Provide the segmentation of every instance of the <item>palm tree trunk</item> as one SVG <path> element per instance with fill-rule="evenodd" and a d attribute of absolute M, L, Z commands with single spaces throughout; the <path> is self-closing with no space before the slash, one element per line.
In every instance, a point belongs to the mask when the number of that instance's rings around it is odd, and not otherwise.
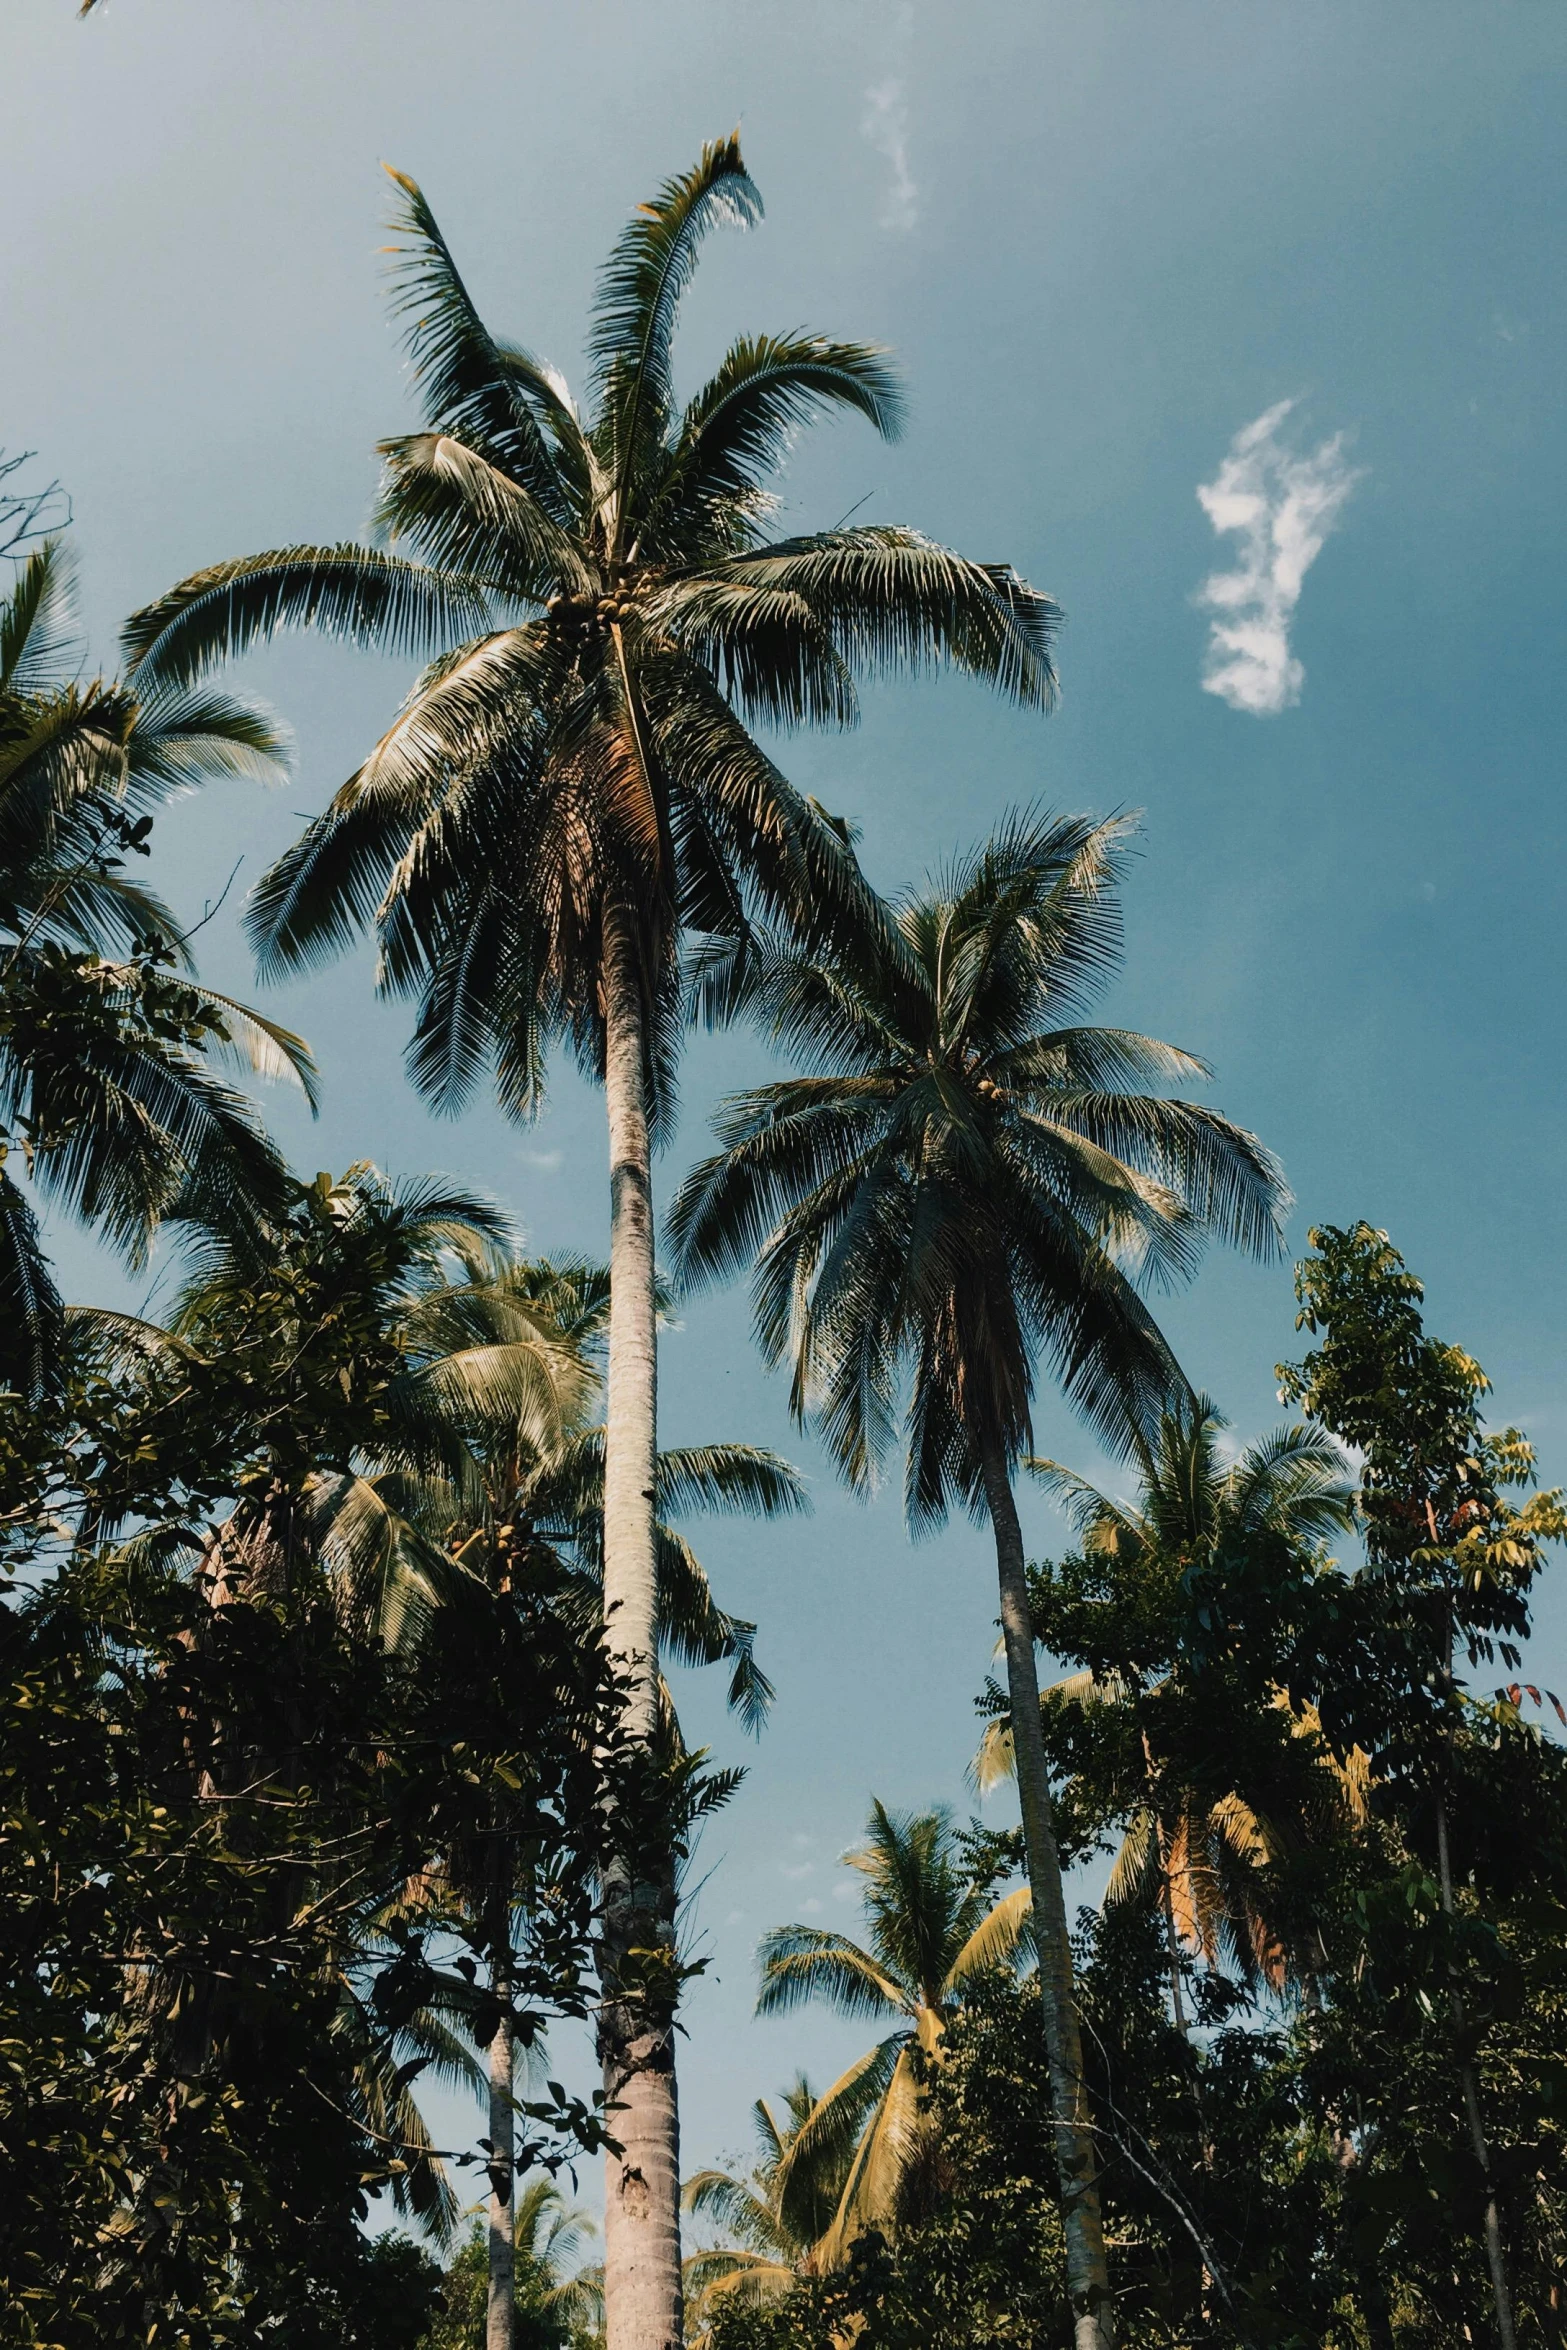
<path fill-rule="evenodd" d="M 610 907 L 604 917 L 603 978 L 611 1196 L 611 1279 L 604 1505 L 604 1598 L 608 1654 L 625 1681 L 620 1727 L 632 1751 L 651 1751 L 657 1728 L 655 1493 L 656 1433 L 656 1297 L 647 1090 L 648 1060 L 645 1005 L 634 923 L 625 909 Z M 621 2150 L 606 2157 L 605 2276 L 607 2350 L 677 2350 L 682 2338 L 678 2118 L 674 2056 L 674 1879 L 669 1852 L 635 1854 L 624 1850 L 611 1825 L 604 1867 L 600 2049 L 611 2131 Z M 669 1965 L 641 1955 L 668 1952 Z"/>
<path fill-rule="evenodd" d="M 1067 2258 L 1067 2285 L 1073 2313 L 1075 2350 L 1113 2350 L 1114 2318 L 1098 2186 L 1096 2154 L 1087 2103 L 1062 1869 L 1054 1833 L 1022 1537 L 1004 1451 L 991 1443 L 983 1454 L 984 1487 L 995 1536 L 1015 1761 L 1033 1908 Z"/>
<path fill-rule="evenodd" d="M 510 1886 L 505 1881 L 504 1861 L 497 1860 L 497 1885 L 492 1896 L 489 1933 L 491 1989 L 501 2008 L 488 2052 L 489 2092 L 488 2277 L 485 2350 L 513 2350 L 515 2327 L 515 2120 L 513 2101 L 515 2047 L 512 2010 Z M 502 1852 L 507 1851 L 504 1836 L 498 1840 Z"/>

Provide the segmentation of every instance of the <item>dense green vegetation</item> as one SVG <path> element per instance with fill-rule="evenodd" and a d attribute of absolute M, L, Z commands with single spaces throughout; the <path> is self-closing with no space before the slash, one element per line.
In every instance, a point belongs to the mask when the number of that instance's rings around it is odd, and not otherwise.
<path fill-rule="evenodd" d="M 860 870 L 851 827 L 792 789 L 756 729 L 853 718 L 857 676 L 944 664 L 1039 710 L 1051 702 L 1053 606 L 1014 573 L 885 526 L 768 539 L 769 479 L 794 428 L 836 406 L 891 434 L 900 392 L 886 353 L 813 335 L 742 336 L 691 403 L 673 393 L 675 313 L 708 228 L 761 211 L 732 138 L 638 209 L 601 279 L 585 416 L 556 375 L 481 323 L 420 190 L 399 179 L 398 280 L 423 425 L 384 446 L 383 545 L 303 546 L 214 565 L 132 620 L 123 680 L 85 678 L 60 498 L 0 461 L 0 1063 L 0 2334 L 31 2349 L 669 2350 L 1027 2343 L 1356 2350 L 1567 2340 L 1567 1714 L 1520 1678 L 1535 1583 L 1567 1519 L 1520 1432 L 1486 1428 L 1482 1369 L 1424 1328 L 1422 1290 L 1382 1232 L 1321 1227 L 1295 1273 L 1304 1355 L 1277 1375 L 1298 1422 L 1232 1451 L 1146 1302 L 1214 1240 L 1277 1256 L 1290 1200 L 1258 1138 L 1175 1089 L 1208 1075 L 1190 1052 L 1086 1017 L 1116 965 L 1123 824 L 1024 810 L 921 890 L 884 902 Z M 871 1801 L 858 1932 L 780 1923 L 758 1953 L 763 2012 L 822 1998 L 865 2023 L 869 2047 L 836 2082 L 757 2103 L 755 2164 L 678 2179 L 679 1876 L 694 1826 L 736 1783 L 684 1742 L 660 1660 L 719 1666 L 748 1728 L 772 1701 L 752 1625 L 721 1606 L 682 1527 L 695 1512 L 803 1509 L 790 1464 L 741 1442 L 658 1449 L 652 1146 L 690 1019 L 744 1021 L 795 1070 L 737 1096 L 668 1212 L 669 1279 L 751 1278 L 761 1347 L 852 1486 L 902 1444 L 911 1526 L 965 1506 L 993 1529 L 1006 1676 L 978 1693 L 974 1784 L 1016 1783 L 1018 1828 L 958 1827 L 955 1788 Z M 559 1043 L 606 1087 L 612 1170 L 604 1266 L 532 1259 L 500 1205 L 441 1181 L 289 1172 L 234 1069 L 317 1084 L 303 1040 L 198 980 L 191 933 L 133 873 L 172 794 L 210 775 L 275 767 L 278 732 L 208 673 L 286 624 L 426 657 L 404 710 L 251 902 L 262 967 L 300 968 L 374 928 L 385 985 L 418 1000 L 410 1076 L 449 1107 L 484 1081 L 526 1118 Z M 64 1302 L 41 1238 L 45 1197 L 139 1264 L 160 1232 L 179 1279 L 163 1323 Z M 1045 1370 L 1128 1468 L 1126 1497 L 1032 1455 L 1031 1406 Z M 585 2099 L 549 2075 L 550 2025 L 592 2023 L 604 2085 Z M 608 2176 L 602 2268 L 556 2177 L 592 2156 Z M 1060 1504 L 1068 1548 L 1030 1563 L 1015 1502 L 1021 1476 Z M 438 2081 L 484 2107 L 470 2143 L 437 2146 L 420 2096 Z M 1108 1859 L 1103 1902 L 1071 1915 L 1071 1869 Z"/>

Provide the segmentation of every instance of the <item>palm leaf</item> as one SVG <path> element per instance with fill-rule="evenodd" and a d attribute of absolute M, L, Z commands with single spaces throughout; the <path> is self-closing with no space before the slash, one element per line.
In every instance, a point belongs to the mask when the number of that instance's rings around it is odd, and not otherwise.
<path fill-rule="evenodd" d="M 297 546 L 220 564 L 198 573 L 132 617 L 122 639 L 141 688 L 191 686 L 210 666 L 239 656 L 286 626 L 318 628 L 348 642 L 403 654 L 426 655 L 479 632 L 488 623 L 497 585 L 488 580 L 447 573 L 351 542 L 325 546 Z"/>

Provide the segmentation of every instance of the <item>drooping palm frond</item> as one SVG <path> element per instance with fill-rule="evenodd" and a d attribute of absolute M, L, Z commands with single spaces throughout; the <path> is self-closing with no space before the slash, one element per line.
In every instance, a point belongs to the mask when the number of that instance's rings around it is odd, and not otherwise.
<path fill-rule="evenodd" d="M 284 626 L 312 626 L 351 643 L 425 656 L 486 626 L 500 583 L 453 574 L 352 542 L 334 545 L 291 547 L 217 565 L 188 579 L 127 623 L 123 639 L 139 689 L 192 687 L 211 667 L 240 655 Z"/>
<path fill-rule="evenodd" d="M 37 1218 L 30 1203 L 4 1168 L 0 1166 L 0 1384 L 29 1400 L 36 1399 L 48 1384 L 64 1322 L 64 1309 L 41 1239 Z"/>

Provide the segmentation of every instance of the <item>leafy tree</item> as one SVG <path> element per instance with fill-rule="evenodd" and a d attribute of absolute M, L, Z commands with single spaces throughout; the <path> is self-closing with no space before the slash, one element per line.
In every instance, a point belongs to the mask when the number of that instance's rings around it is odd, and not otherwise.
<path fill-rule="evenodd" d="M 812 1998 L 822 1998 L 846 2014 L 887 2020 L 892 2029 L 825 2091 L 780 2149 L 768 2186 L 780 2228 L 796 2235 L 819 2215 L 823 2165 L 843 2173 L 835 2210 L 814 2247 L 814 2266 L 839 2265 L 855 2235 L 873 2223 L 887 2227 L 931 2197 L 936 2147 L 923 2113 L 928 2074 L 940 2062 L 948 2022 L 978 1974 L 1014 1961 L 1028 1931 L 1029 1897 L 1025 1889 L 993 1900 L 994 1871 L 984 1866 L 975 1874 L 944 1813 L 895 1817 L 874 1802 L 864 1846 L 842 1857 L 866 1879 L 869 1949 L 841 1934 L 797 1924 L 774 1929 L 761 1942 L 759 2014 L 781 2014 Z"/>
<path fill-rule="evenodd" d="M 1038 1685 L 1012 1468 L 1026 1448 L 1037 1358 L 1050 1359 L 1070 1397 L 1122 1448 L 1185 1383 L 1128 1271 L 1182 1273 L 1211 1232 L 1258 1252 L 1273 1247 L 1286 1194 L 1276 1164 L 1256 1139 L 1204 1107 L 1133 1089 L 1204 1073 L 1192 1056 L 1132 1032 L 1066 1024 L 1106 978 L 1118 949 L 1116 881 L 1125 825 L 1019 816 L 931 892 L 870 911 L 829 955 L 783 947 L 753 965 L 749 997 L 808 1073 L 738 1095 L 718 1117 L 723 1150 L 693 1172 L 670 1213 L 677 1263 L 688 1276 L 754 1267 L 757 1332 L 769 1360 L 791 1359 L 794 1410 L 816 1414 L 849 1481 L 863 1486 L 892 1441 L 899 1389 L 907 1373 L 907 1512 L 916 1526 L 938 1522 L 953 1496 L 992 1519 L 1037 1937 L 1079 2344 L 1095 2350 L 1109 2321 L 1109 2291 L 1071 1978 L 1070 1944 L 1038 1717 Z"/>
<path fill-rule="evenodd" d="M 394 1647 L 325 1570 L 312 1534 L 311 1481 L 396 1427 L 409 1369 L 388 1332 L 388 1306 L 450 1231 L 457 1201 L 392 1192 L 361 1176 L 308 1189 L 240 1279 L 232 1239 L 176 1341 L 111 1316 L 72 1320 L 67 1395 L 40 1413 L 7 1406 L 8 1541 L 26 1583 L 1 1619 L 12 1705 L 3 1857 L 22 1889 L 4 1949 L 8 2274 L 23 2341 L 139 2341 L 152 2308 L 168 2341 L 201 2350 L 283 2325 L 304 2350 L 350 2337 L 367 2253 L 356 2223 L 373 2185 L 438 2218 L 434 2155 L 406 2091 L 442 2045 L 429 2020 L 456 2015 L 485 2046 L 494 2038 L 493 1992 L 449 1942 L 462 1925 L 406 1898 L 498 1825 L 531 1856 L 532 1900 L 507 1999 L 524 2046 L 553 2011 L 585 2014 L 600 1751 L 614 1760 L 613 1696 L 540 1559 L 523 1554 L 496 1578 L 453 1574 L 413 1639 Z M 604 2143 L 597 2117 L 554 2091 L 522 2106 L 521 2165 Z"/>
<path fill-rule="evenodd" d="M 1105 1900 L 1153 1902 L 1163 1914 L 1168 1944 L 1173 2015 L 1183 2023 L 1181 1947 L 1217 1964 L 1222 1951 L 1248 1981 L 1281 1984 L 1287 1967 L 1311 1964 L 1292 1944 L 1269 1874 L 1274 1861 L 1332 1829 L 1328 1814 L 1363 1800 L 1363 1775 L 1336 1768 L 1313 1715 L 1297 1717 L 1280 1689 L 1269 1713 L 1250 1690 L 1239 1711 L 1251 1724 L 1216 1751 L 1203 1725 L 1225 1706 L 1211 1676 L 1193 1675 L 1191 1581 L 1272 1556 L 1311 1568 L 1322 1536 L 1354 1526 L 1354 1489 L 1338 1446 L 1321 1429 L 1285 1428 L 1224 1464 L 1218 1450 L 1224 1420 L 1206 1397 L 1167 1409 L 1151 1442 L 1139 1433 L 1132 1448 L 1141 1486 L 1136 1504 L 1117 1501 L 1055 1462 L 1028 1463 L 1074 1524 L 1080 1550 L 1059 1568 L 1032 1571 L 1029 1603 L 1036 1636 L 1053 1653 L 1116 1660 L 1070 1674 L 1041 1694 L 1048 1746 L 1052 1714 L 1066 1709 L 1122 1708 L 1120 1718 L 1073 1742 L 1079 1764 L 1092 1755 L 1094 1794 L 1081 1777 L 1066 1798 L 1073 1810 L 1126 1819 Z M 997 1715 L 975 1762 L 982 1790 L 1013 1771 L 1011 1726 L 998 1690 Z"/>
<path fill-rule="evenodd" d="M 591 343 L 592 414 L 581 416 L 559 376 L 482 326 L 421 191 L 402 177 L 400 290 L 425 428 L 387 443 L 380 523 L 420 558 L 353 545 L 290 548 L 199 573 L 135 619 L 127 636 L 143 681 L 188 680 L 285 624 L 313 624 L 354 640 L 434 653 L 395 725 L 256 895 L 254 929 L 264 963 L 297 969 L 377 923 L 383 983 L 422 999 L 410 1066 L 436 1101 L 455 1108 L 492 1061 L 503 1105 L 524 1114 L 538 1101 L 547 1041 L 564 1035 L 605 1083 L 610 1140 L 612 1269 L 605 1505 L 607 1622 L 630 1672 L 628 1726 L 649 1747 L 656 1736 L 655 1294 L 649 1142 L 669 1107 L 682 935 L 708 943 L 711 1007 L 744 960 L 754 909 L 822 933 L 863 891 L 842 834 L 790 788 L 747 726 L 853 719 L 856 673 L 947 661 L 1035 707 L 1050 700 L 1052 606 L 1004 566 L 969 563 L 902 527 L 852 527 L 769 542 L 767 481 L 798 426 L 837 407 L 893 432 L 899 395 L 884 353 L 807 334 L 743 336 L 684 408 L 673 391 L 672 344 L 679 302 L 710 227 L 755 220 L 761 203 L 730 137 L 636 211 L 603 271 Z M 645 1857 L 609 1890 L 606 1941 L 605 2078 L 621 2111 L 605 2241 L 612 2325 L 641 2350 L 660 2350 L 680 2333 L 673 2019 L 631 1983 L 630 1954 L 665 1934 L 669 1869 Z"/>
<path fill-rule="evenodd" d="M 144 854 L 155 808 L 207 775 L 274 773 L 282 751 L 276 729 L 258 710 L 208 688 L 150 693 L 100 678 L 81 683 L 70 563 L 59 538 L 48 538 L 21 561 L 0 609 L 0 1299 L 0 1377 L 36 1394 L 59 1347 L 61 1309 L 28 1197 L 5 1162 L 13 1150 L 45 1193 L 64 1201 L 138 1262 L 157 1223 L 176 1209 L 233 1224 L 280 1202 L 285 1172 L 246 1100 L 216 1072 L 224 1061 L 298 1081 L 313 1098 L 313 1072 L 306 1046 L 288 1031 L 194 980 L 185 936 L 166 906 L 124 871 L 127 855 Z"/>
<path fill-rule="evenodd" d="M 1516 1429 L 1486 1435 L 1478 1408 L 1490 1385 L 1479 1365 L 1461 1349 L 1426 1336 L 1420 1311 L 1422 1288 L 1384 1234 L 1362 1223 L 1346 1230 L 1326 1226 L 1311 1233 L 1313 1253 L 1297 1270 L 1298 1324 L 1322 1340 L 1300 1365 L 1281 1368 L 1282 1391 L 1364 1456 L 1361 1499 L 1369 1563 L 1424 1636 L 1429 1670 L 1407 1693 L 1403 1719 L 1384 1742 L 1383 1767 L 1397 1772 L 1417 1807 L 1411 1824 L 1433 1834 L 1441 1915 L 1452 1942 L 1459 1922 L 1453 1843 L 1458 1752 L 1468 1707 L 1454 1668 L 1460 1640 L 1473 1666 L 1497 1656 L 1515 1669 L 1529 1621 L 1528 1592 L 1542 1565 L 1545 1542 L 1567 1538 L 1567 1515 L 1556 1492 L 1532 1495 L 1520 1510 L 1506 1492 L 1533 1483 L 1533 1450 Z M 1497 2333 L 1503 2350 L 1515 2350 L 1514 2299 L 1471 2020 L 1456 1949 L 1448 1948 L 1444 1970 L 1464 2114 L 1475 2171 Z"/>

